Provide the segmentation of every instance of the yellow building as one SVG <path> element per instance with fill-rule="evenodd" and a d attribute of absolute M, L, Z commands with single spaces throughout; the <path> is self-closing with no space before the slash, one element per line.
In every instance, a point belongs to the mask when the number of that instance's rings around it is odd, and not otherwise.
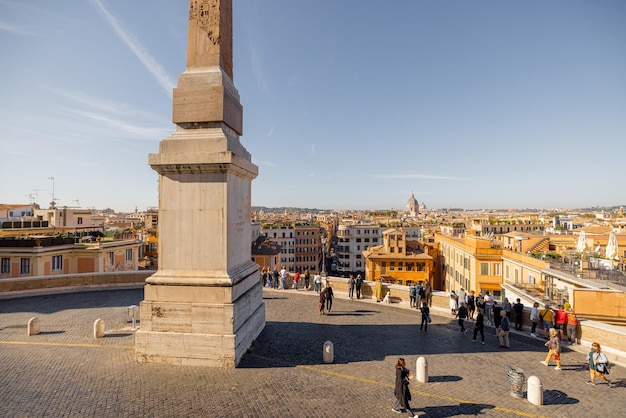
<path fill-rule="evenodd" d="M 467 292 L 473 290 L 478 293 L 488 291 L 498 300 L 502 294 L 503 269 L 502 264 L 502 249 L 494 247 L 490 239 L 472 236 L 466 236 L 462 238 L 444 236 L 436 233 L 435 241 L 439 246 L 442 262 L 440 273 L 445 287 L 444 291 L 458 290 L 463 287 Z"/>
<path fill-rule="evenodd" d="M 422 281 L 430 281 L 430 276 L 433 269 L 433 258 L 424 251 L 424 247 L 416 241 L 407 241 L 404 231 L 397 229 L 389 229 L 383 232 L 383 244 L 371 247 L 362 253 L 366 263 L 365 276 L 366 281 L 373 281 L 378 278 L 382 278 L 384 282 L 397 284 L 410 285 Z"/>

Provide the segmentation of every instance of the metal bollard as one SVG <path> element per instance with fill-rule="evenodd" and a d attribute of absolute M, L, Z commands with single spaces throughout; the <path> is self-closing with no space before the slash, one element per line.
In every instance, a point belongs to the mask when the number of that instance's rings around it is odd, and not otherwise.
<path fill-rule="evenodd" d="M 511 385 L 511 395 L 515 397 L 522 398 L 524 395 L 524 387 L 525 381 L 524 370 L 520 368 L 511 366 L 507 374 L 507 379 Z"/>
<path fill-rule="evenodd" d="M 37 317 L 33 317 L 28 321 L 27 330 L 27 334 L 28 336 L 37 335 L 40 333 L 40 321 Z"/>
<path fill-rule="evenodd" d="M 94 333 L 94 338 L 103 338 L 105 335 L 105 323 L 103 319 L 97 319 L 94 323 L 93 329 Z"/>
<path fill-rule="evenodd" d="M 428 381 L 428 365 L 427 360 L 423 357 L 419 357 L 416 362 L 416 373 L 415 373 L 417 381 L 421 382 L 422 383 L 427 383 Z"/>
<path fill-rule="evenodd" d="M 334 347 L 332 342 L 328 341 L 327 340 L 324 344 L 323 349 L 323 359 L 324 363 L 332 363 L 334 360 Z"/>
<path fill-rule="evenodd" d="M 531 404 L 539 406 L 543 405 L 543 386 L 541 381 L 538 377 L 534 376 L 529 376 L 527 383 L 527 399 Z"/>
<path fill-rule="evenodd" d="M 136 328 L 136 315 L 137 305 L 132 305 L 128 307 L 128 314 L 131 318 L 132 320 L 132 330 L 135 330 Z"/>

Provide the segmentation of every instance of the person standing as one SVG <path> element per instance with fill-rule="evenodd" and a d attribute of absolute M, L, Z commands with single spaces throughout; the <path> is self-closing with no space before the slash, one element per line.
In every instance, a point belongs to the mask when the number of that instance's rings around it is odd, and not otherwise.
<path fill-rule="evenodd" d="M 469 294 L 467 296 L 467 302 L 468 316 L 470 320 L 474 320 L 475 306 L 475 291 L 471 290 Z"/>
<path fill-rule="evenodd" d="M 427 329 L 429 321 L 430 316 L 429 315 L 429 308 L 428 304 L 426 300 L 425 299 L 422 303 L 422 307 L 420 308 L 421 312 L 420 332 L 422 332 L 422 327 L 424 327 L 424 332 L 427 332 Z"/>
<path fill-rule="evenodd" d="M 508 319 L 509 317 L 509 321 L 512 317 L 512 306 L 507 297 L 506 299 L 505 297 L 503 305 L 503 309 L 505 312 Z"/>
<path fill-rule="evenodd" d="M 549 334 L 549 330 L 554 327 L 554 313 L 551 309 L 549 304 L 546 304 L 544 309 L 540 311 L 540 317 L 543 324 L 544 336 L 547 340 L 550 338 Z"/>
<path fill-rule="evenodd" d="M 278 289 L 279 277 L 280 273 L 278 271 L 276 266 L 275 266 L 273 271 L 272 278 L 273 284 L 273 288 Z"/>
<path fill-rule="evenodd" d="M 326 294 L 325 290 L 320 290 L 319 295 L 319 313 L 320 315 L 324 315 L 325 303 L 325 298 Z"/>
<path fill-rule="evenodd" d="M 334 298 L 333 290 L 331 286 L 330 281 L 327 280 L 325 291 L 326 309 L 330 314 L 332 308 L 333 296 Z"/>
<path fill-rule="evenodd" d="M 305 290 L 309 290 L 310 282 L 310 273 L 308 269 L 306 269 L 304 273 L 304 282 Z"/>
<path fill-rule="evenodd" d="M 476 338 L 478 333 L 480 332 L 481 336 L 481 342 L 483 345 L 485 344 L 484 339 L 484 318 L 483 313 L 479 310 L 476 317 L 475 327 L 474 330 L 474 334 L 472 342 L 476 342 Z"/>
<path fill-rule="evenodd" d="M 296 272 L 293 279 L 294 283 L 294 289 L 297 290 L 298 290 L 298 286 L 300 277 L 300 274 L 297 270 Z"/>
<path fill-rule="evenodd" d="M 466 300 L 467 292 L 461 287 L 459 291 L 457 293 L 457 307 L 460 307 L 462 303 L 466 303 L 467 302 Z"/>
<path fill-rule="evenodd" d="M 357 276 L 355 280 L 356 293 L 357 299 L 360 299 L 361 297 L 361 287 L 363 283 L 363 280 L 360 274 L 357 274 Z"/>
<path fill-rule="evenodd" d="M 286 266 L 283 266 L 280 272 L 281 280 L 281 289 L 284 290 L 286 289 L 286 285 L 288 273 L 285 267 Z"/>
<path fill-rule="evenodd" d="M 555 370 L 561 370 L 561 348 L 560 343 L 561 341 L 558 333 L 555 328 L 549 328 L 549 340 L 544 344 L 549 350 L 545 360 L 539 363 L 549 366 L 550 361 L 553 356 L 555 360 L 556 364 Z"/>
<path fill-rule="evenodd" d="M 517 298 L 515 303 L 512 308 L 513 308 L 514 318 L 514 329 L 521 331 L 522 329 L 523 316 L 524 306 L 521 302 L 521 298 Z"/>
<path fill-rule="evenodd" d="M 350 275 L 349 278 L 348 282 L 349 292 L 349 299 L 352 300 L 353 300 L 355 287 L 355 279 L 353 275 Z"/>
<path fill-rule="evenodd" d="M 579 323 L 577 316 L 571 307 L 567 311 L 567 339 L 571 345 L 576 344 L 577 340 L 576 331 L 577 333 L 578 321 Z"/>
<path fill-rule="evenodd" d="M 458 298 L 454 290 L 453 289 L 450 293 L 449 300 L 449 304 L 452 316 L 456 316 L 457 304 Z"/>
<path fill-rule="evenodd" d="M 401 413 L 404 409 L 411 418 L 415 416 L 411 409 L 409 402 L 411 399 L 411 394 L 409 388 L 410 377 L 410 372 L 406 365 L 404 358 L 399 358 L 395 367 L 396 374 L 394 394 L 395 398 L 392 411 Z"/>
<path fill-rule="evenodd" d="M 426 280 L 423 285 L 423 293 L 422 297 L 426 300 L 430 308 L 431 305 L 432 307 L 432 290 L 430 282 Z"/>
<path fill-rule="evenodd" d="M 498 338 L 501 325 L 502 318 L 501 313 L 503 311 L 502 309 L 496 301 L 494 301 L 492 310 L 493 320 L 493 324 L 495 327 L 495 336 Z"/>
<path fill-rule="evenodd" d="M 589 366 L 590 377 L 590 381 L 586 382 L 586 383 L 591 385 L 595 385 L 595 381 L 596 377 L 600 377 L 603 380 L 607 382 L 609 388 L 613 387 L 610 380 L 606 378 L 605 374 L 608 374 L 608 359 L 605 354 L 601 352 L 601 348 L 599 343 L 593 342 L 590 350 L 587 356 L 586 362 Z"/>
<path fill-rule="evenodd" d="M 415 305 L 416 309 L 420 309 L 422 305 L 422 300 L 424 296 L 424 288 L 422 282 L 420 280 L 416 286 L 416 296 Z"/>
<path fill-rule="evenodd" d="M 554 316 L 555 329 L 557 329 L 560 339 L 564 340 L 566 335 L 567 313 L 564 309 L 563 305 L 559 304 Z"/>
<path fill-rule="evenodd" d="M 416 286 L 412 283 L 409 287 L 410 307 L 410 308 L 417 307 L 416 304 L 416 290 L 417 292 Z"/>
<path fill-rule="evenodd" d="M 315 276 L 314 283 L 314 290 L 315 292 L 319 292 L 322 291 L 321 283 L 322 284 L 321 276 L 322 275 L 318 274 Z"/>
<path fill-rule="evenodd" d="M 500 330 L 498 334 L 500 344 L 499 347 L 502 348 L 510 348 L 509 336 L 510 328 L 510 321 L 504 310 L 500 311 L 501 318 Z"/>
<path fill-rule="evenodd" d="M 485 313 L 487 320 L 488 324 L 490 325 L 492 324 L 493 312 L 494 302 L 494 298 L 490 293 L 488 290 L 485 294 L 484 299 Z"/>
<path fill-rule="evenodd" d="M 479 294 L 475 296 L 475 303 L 477 311 L 481 312 L 483 315 L 483 319 L 485 314 L 485 309 L 483 296 L 479 293 Z"/>
<path fill-rule="evenodd" d="M 383 292 L 382 279 L 380 278 L 379 277 L 376 281 L 375 288 L 375 292 L 376 302 L 381 302 L 383 298 Z"/>
<path fill-rule="evenodd" d="M 538 302 L 534 302 L 533 307 L 531 311 L 530 318 L 532 324 L 531 326 L 531 330 L 530 335 L 534 337 L 537 337 L 536 330 L 536 328 L 540 321 L 540 315 L 539 304 Z"/>

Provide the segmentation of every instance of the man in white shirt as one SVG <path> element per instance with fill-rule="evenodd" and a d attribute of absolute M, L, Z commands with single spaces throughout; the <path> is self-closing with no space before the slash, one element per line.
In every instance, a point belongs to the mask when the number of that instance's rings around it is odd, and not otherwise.
<path fill-rule="evenodd" d="M 485 294 L 484 298 L 485 310 L 487 321 L 489 325 L 492 325 L 492 315 L 494 303 L 494 298 L 488 290 Z"/>

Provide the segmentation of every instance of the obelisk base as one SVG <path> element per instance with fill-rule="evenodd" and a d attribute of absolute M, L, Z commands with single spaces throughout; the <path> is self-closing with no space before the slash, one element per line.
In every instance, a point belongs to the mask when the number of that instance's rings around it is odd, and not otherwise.
<path fill-rule="evenodd" d="M 262 289 L 256 269 L 253 273 L 233 286 L 212 285 L 145 284 L 145 300 L 140 303 L 141 317 L 140 329 L 135 336 L 136 358 L 138 362 L 229 368 L 236 367 L 239 362 L 263 329 L 265 325 L 265 309 L 262 300 Z M 222 278 L 214 282 L 223 282 Z"/>

